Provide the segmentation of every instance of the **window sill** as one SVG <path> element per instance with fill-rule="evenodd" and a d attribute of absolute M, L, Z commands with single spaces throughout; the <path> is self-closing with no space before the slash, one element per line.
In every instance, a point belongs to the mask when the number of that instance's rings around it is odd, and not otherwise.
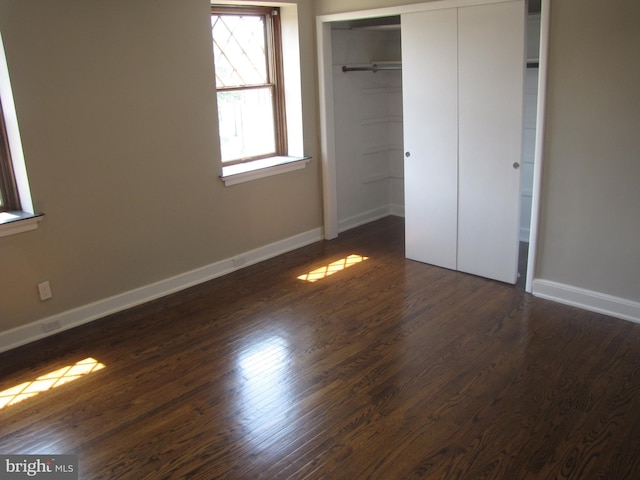
<path fill-rule="evenodd" d="M 277 156 L 229 166 L 223 166 L 221 178 L 226 187 L 270 176 L 288 172 L 304 168 L 310 161 L 312 157 L 299 157 Z"/>
<path fill-rule="evenodd" d="M 43 219 L 43 214 L 36 214 L 20 211 L 12 211 L 10 212 L 0 212 L 0 237 L 7 236 L 28 231 L 35 230 L 39 221 Z"/>

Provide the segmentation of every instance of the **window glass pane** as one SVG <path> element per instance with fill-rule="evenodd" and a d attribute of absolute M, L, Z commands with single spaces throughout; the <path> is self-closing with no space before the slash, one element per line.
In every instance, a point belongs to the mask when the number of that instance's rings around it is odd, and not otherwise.
<path fill-rule="evenodd" d="M 275 136 L 272 94 L 270 87 L 245 90 L 225 91 L 217 92 L 220 137 L 223 162 L 255 156 L 275 154 Z"/>
<path fill-rule="evenodd" d="M 217 88 L 247 85 L 256 85 L 268 83 L 265 37 L 265 24 L 262 16 L 218 15 L 212 15 L 212 29 L 214 48 L 214 56 Z"/>

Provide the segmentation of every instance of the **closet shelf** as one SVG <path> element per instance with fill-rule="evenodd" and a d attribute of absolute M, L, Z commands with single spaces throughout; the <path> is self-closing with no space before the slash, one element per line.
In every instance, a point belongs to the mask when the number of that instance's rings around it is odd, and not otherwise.
<path fill-rule="evenodd" d="M 374 73 L 378 71 L 389 70 L 401 70 L 402 66 L 401 62 L 373 62 L 369 64 L 350 65 L 352 66 L 346 65 L 342 66 L 342 72 L 365 71 L 370 71 Z"/>

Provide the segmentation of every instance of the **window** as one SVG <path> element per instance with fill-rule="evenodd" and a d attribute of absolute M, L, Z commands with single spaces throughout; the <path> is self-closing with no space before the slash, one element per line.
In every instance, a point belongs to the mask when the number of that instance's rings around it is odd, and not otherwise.
<path fill-rule="evenodd" d="M 2 38 L 0 34 L 0 237 L 11 235 L 36 229 L 43 215 L 34 213 L 33 205 L 28 182 L 16 112 Z"/>
<path fill-rule="evenodd" d="M 13 170 L 13 166 L 10 153 L 9 146 L 1 103 L 0 105 L 0 212 L 20 210 L 20 202 L 16 183 Z"/>
<path fill-rule="evenodd" d="M 274 7 L 236 6 L 217 6 L 213 5 L 211 18 L 221 151 L 223 165 L 231 165 L 268 158 L 287 155 L 287 131 L 285 110 L 280 19 L 280 10 Z"/>

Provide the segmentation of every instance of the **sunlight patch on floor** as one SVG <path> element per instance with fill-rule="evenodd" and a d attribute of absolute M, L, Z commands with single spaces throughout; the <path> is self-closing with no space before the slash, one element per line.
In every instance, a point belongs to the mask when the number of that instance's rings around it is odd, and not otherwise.
<path fill-rule="evenodd" d="M 78 362 L 73 365 L 67 366 L 39 377 L 32 381 L 26 382 L 6 390 L 0 392 L 0 409 L 20 402 L 24 400 L 82 377 L 86 375 L 105 368 L 105 365 L 92 358 L 88 358 Z"/>
<path fill-rule="evenodd" d="M 296 277 L 300 280 L 311 282 L 315 282 L 318 281 L 345 269 L 353 266 L 369 259 L 369 257 L 354 254 L 347 257 L 331 263 L 331 264 L 321 267 L 310 272 Z"/>

